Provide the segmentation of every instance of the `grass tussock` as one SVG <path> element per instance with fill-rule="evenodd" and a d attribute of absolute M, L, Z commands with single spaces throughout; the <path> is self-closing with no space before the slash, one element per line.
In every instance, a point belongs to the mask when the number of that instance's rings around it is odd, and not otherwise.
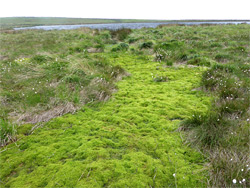
<path fill-rule="evenodd" d="M 110 33 L 112 37 L 112 38 L 116 39 L 120 41 L 124 41 L 132 32 L 132 31 L 131 29 L 123 28 L 124 29 L 111 30 Z"/>
<path fill-rule="evenodd" d="M 208 156 L 210 163 L 210 186 L 223 187 L 233 186 L 234 187 L 246 187 L 250 186 L 249 178 L 250 178 L 249 168 L 250 136 L 250 122 L 249 117 L 250 107 L 249 76 L 244 75 L 246 66 L 245 64 L 243 70 L 237 63 L 232 65 L 215 65 L 203 74 L 202 81 L 201 83 L 204 88 L 215 93 L 215 99 L 209 111 L 202 113 L 197 113 L 183 123 L 183 127 L 188 131 L 188 141 L 202 149 Z M 248 70 L 250 70 L 250 66 L 248 65 Z"/>
<path fill-rule="evenodd" d="M 1 118 L 0 119 L 0 147 L 4 146 L 10 143 L 11 142 L 15 142 L 16 140 L 16 136 L 15 138 L 16 132 L 16 125 L 11 123 L 8 121 Z"/>

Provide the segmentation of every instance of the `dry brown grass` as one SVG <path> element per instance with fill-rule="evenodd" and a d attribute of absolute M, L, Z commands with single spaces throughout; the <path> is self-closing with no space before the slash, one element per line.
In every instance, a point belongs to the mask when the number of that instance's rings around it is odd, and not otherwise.
<path fill-rule="evenodd" d="M 54 108 L 47 111 L 42 112 L 38 114 L 34 115 L 30 113 L 28 113 L 21 115 L 17 121 L 17 122 L 21 122 L 35 124 L 41 122 L 46 122 L 56 117 L 61 116 L 68 113 L 75 113 L 77 109 L 78 108 L 74 106 L 73 103 L 68 102 L 66 105 L 62 105 L 55 107 Z"/>

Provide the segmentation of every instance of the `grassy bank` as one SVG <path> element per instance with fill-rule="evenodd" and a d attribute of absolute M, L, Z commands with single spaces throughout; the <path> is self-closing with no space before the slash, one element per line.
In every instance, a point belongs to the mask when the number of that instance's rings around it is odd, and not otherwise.
<path fill-rule="evenodd" d="M 83 29 L 68 31 L 21 31 L 1 33 L 1 69 L 0 83 L 1 99 L 1 139 L 5 139 L 1 151 L 1 184 L 6 187 L 27 187 L 31 186 L 64 187 L 103 187 L 107 186 L 118 187 L 163 187 L 191 187 L 226 186 L 247 187 L 249 183 L 249 159 L 246 155 L 249 151 L 249 64 L 249 25 L 228 25 L 224 26 L 169 26 L 153 29 L 106 31 Z M 52 110 L 69 107 L 75 109 L 56 114 L 53 119 L 40 119 L 47 113 L 51 114 Z M 234 178 L 237 182 L 233 183 Z"/>

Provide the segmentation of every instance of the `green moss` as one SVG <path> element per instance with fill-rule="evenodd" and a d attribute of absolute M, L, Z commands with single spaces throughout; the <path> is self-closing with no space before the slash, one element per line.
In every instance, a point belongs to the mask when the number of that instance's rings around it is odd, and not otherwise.
<path fill-rule="evenodd" d="M 209 98 L 196 98 L 196 92 L 190 92 L 192 88 L 196 86 L 201 76 L 201 69 L 197 68 L 190 69 L 186 68 L 163 68 L 156 70 L 159 63 L 142 60 L 136 60 L 136 56 L 128 56 L 120 55 L 113 65 L 119 65 L 125 68 L 133 75 L 117 83 L 119 90 L 110 101 L 95 108 L 86 107 L 84 112 L 79 112 L 74 115 L 66 115 L 49 122 L 33 134 L 21 139 L 17 144 L 19 148 L 9 144 L 9 149 L 1 154 L 1 176 L 6 186 L 16 187 L 43 186 L 53 187 L 57 186 L 96 187 L 110 186 L 115 187 L 135 187 L 154 186 L 159 187 L 164 185 L 175 186 L 201 186 L 205 184 L 204 173 L 201 172 L 203 160 L 201 155 L 184 145 L 178 133 L 173 131 L 179 126 L 173 119 L 184 118 L 192 114 L 191 108 L 205 110 Z M 151 74 L 166 74 L 172 77 L 171 81 L 158 83 L 152 81 Z M 25 134 L 26 128 L 19 131 Z M 113 57 L 105 56 L 112 61 Z M 172 174 L 176 173 L 176 180 Z"/>

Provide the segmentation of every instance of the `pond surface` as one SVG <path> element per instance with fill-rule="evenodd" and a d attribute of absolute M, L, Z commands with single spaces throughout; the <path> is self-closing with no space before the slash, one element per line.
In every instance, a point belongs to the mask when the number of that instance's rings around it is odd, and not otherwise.
<path fill-rule="evenodd" d="M 14 30 L 36 29 L 49 30 L 66 30 L 77 29 L 83 27 L 85 27 L 93 29 L 106 29 L 115 30 L 123 28 L 137 29 L 144 28 L 155 28 L 160 25 L 163 24 L 177 24 L 192 25 L 211 24 L 241 24 L 243 23 L 250 24 L 250 21 L 232 22 L 227 21 L 229 22 L 224 21 L 226 22 L 168 22 L 148 23 L 120 23 L 100 24 L 94 24 L 74 25 L 60 25 L 40 26 L 27 27 L 19 28 L 14 28 Z"/>

